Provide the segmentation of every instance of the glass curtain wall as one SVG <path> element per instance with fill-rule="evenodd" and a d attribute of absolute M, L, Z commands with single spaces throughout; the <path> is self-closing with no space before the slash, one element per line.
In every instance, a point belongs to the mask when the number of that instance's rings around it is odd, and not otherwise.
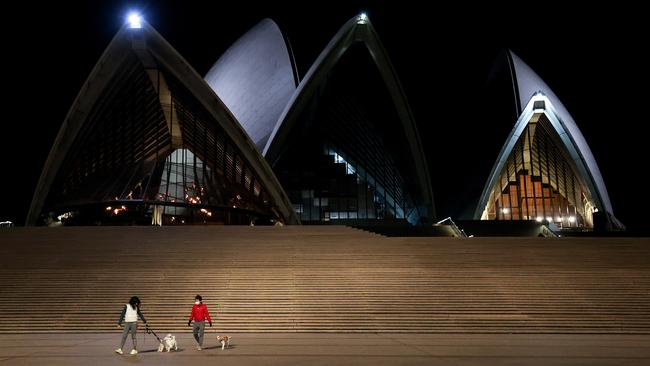
<path fill-rule="evenodd" d="M 552 222 L 562 228 L 593 228 L 592 214 L 596 211 L 591 196 L 567 152 L 550 122 L 543 114 L 536 114 L 530 120 L 513 149 L 492 191 L 482 219 L 495 220 L 531 220 Z"/>

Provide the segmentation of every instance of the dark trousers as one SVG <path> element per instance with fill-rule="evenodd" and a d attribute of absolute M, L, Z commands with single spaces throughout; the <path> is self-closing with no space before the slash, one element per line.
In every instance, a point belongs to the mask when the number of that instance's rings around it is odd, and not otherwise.
<path fill-rule="evenodd" d="M 193 325 L 193 335 L 195 339 L 199 346 L 203 347 L 203 342 L 205 326 L 205 321 L 195 321 Z"/>

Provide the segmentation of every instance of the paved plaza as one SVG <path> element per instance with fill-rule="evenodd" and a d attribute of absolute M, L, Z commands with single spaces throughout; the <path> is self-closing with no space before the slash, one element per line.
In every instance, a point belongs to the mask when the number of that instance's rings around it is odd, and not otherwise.
<path fill-rule="evenodd" d="M 317 333 L 252 333 L 234 334 L 230 349 L 222 350 L 216 343 L 213 331 L 207 333 L 204 351 L 197 351 L 190 333 L 176 334 L 180 347 L 178 352 L 156 353 L 156 340 L 149 334 L 143 341 L 143 333 L 138 334 L 140 352 L 137 356 L 118 355 L 113 353 L 120 336 L 118 332 L 99 334 L 0 334 L 3 346 L 0 350 L 0 365 L 7 365 L 176 365 L 360 365 L 585 365 L 650 365 L 650 335 L 574 335 L 546 334 L 407 334 L 341 333 L 337 334 Z M 129 338 L 124 351 L 131 350 Z"/>

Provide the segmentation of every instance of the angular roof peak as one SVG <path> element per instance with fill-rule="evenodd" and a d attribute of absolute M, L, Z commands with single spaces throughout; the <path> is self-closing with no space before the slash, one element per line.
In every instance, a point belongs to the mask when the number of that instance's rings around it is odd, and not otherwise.
<path fill-rule="evenodd" d="M 536 93 L 540 92 L 544 94 L 554 106 L 558 119 L 561 121 L 574 142 L 592 177 L 599 192 L 603 208 L 611 214 L 613 210 L 611 204 L 603 179 L 595 159 L 585 139 L 573 118 L 558 97 L 546 83 L 522 60 L 512 51 L 508 50 L 509 63 L 511 68 L 512 74 L 516 82 L 517 93 L 520 103 L 518 113 L 521 114 L 526 105 Z"/>
<path fill-rule="evenodd" d="M 507 50 L 506 56 L 510 70 L 516 101 L 518 118 L 496 161 L 475 212 L 475 219 L 481 218 L 483 211 L 487 204 L 490 193 L 502 169 L 521 133 L 528 123 L 531 115 L 540 111 L 547 115 L 555 131 L 560 138 L 595 199 L 597 208 L 604 210 L 608 213 L 615 226 L 620 228 L 624 226 L 614 217 L 610 200 L 601 174 L 595 159 L 585 139 L 573 118 L 557 96 L 545 82 L 522 60 L 514 52 Z M 541 103 L 541 109 L 537 108 L 537 103 Z"/>
<path fill-rule="evenodd" d="M 264 148 L 274 126 L 282 111 L 297 88 L 297 75 L 291 51 L 280 29 L 272 19 L 265 18 L 232 44 L 215 63 L 205 76 L 206 81 L 241 124 L 260 151 Z"/>
<path fill-rule="evenodd" d="M 430 221 L 435 215 L 432 189 L 425 156 L 414 118 L 406 97 L 396 73 L 386 51 L 369 19 L 365 14 L 355 16 L 346 22 L 333 37 L 314 62 L 300 83 L 276 122 L 271 134 L 262 153 L 272 166 L 277 162 L 286 146 L 288 136 L 292 129 L 297 127 L 300 114 L 304 111 L 312 97 L 316 94 L 330 73 L 352 46 L 359 43 L 364 45 L 376 66 L 391 98 L 408 143 L 405 147 L 416 168 L 412 179 L 417 181 L 418 193 L 423 206 L 427 206 Z"/>
<path fill-rule="evenodd" d="M 69 110 L 52 147 L 35 191 L 26 225 L 34 225 L 47 205 L 48 198 L 53 193 L 58 195 L 55 204 L 62 206 L 104 202 L 108 192 L 116 191 L 113 187 L 106 187 L 94 177 L 104 174 L 108 175 L 117 170 L 131 173 L 124 186 L 130 185 L 133 177 L 180 146 L 177 142 L 187 133 L 196 136 L 202 132 L 200 145 L 195 139 L 191 142 L 202 146 L 213 145 L 209 151 L 215 151 L 227 143 L 230 147 L 223 155 L 229 155 L 235 168 L 242 171 L 243 179 L 232 176 L 232 180 L 265 205 L 270 202 L 275 215 L 288 223 L 299 223 L 289 200 L 270 167 L 235 118 L 207 84 L 175 49 L 147 22 L 141 20 L 140 29 L 125 24 L 116 34 L 94 67 Z M 77 180 L 70 187 L 78 193 L 72 202 L 60 183 L 70 181 L 69 176 Z M 205 166 L 227 160 L 205 155 L 201 159 Z M 122 92 L 127 89 L 139 92 L 135 97 L 126 97 Z M 108 104 L 118 113 L 105 113 L 104 109 Z M 154 200 L 157 205 L 157 198 L 149 197 L 142 202 Z M 190 120 L 195 124 L 186 123 L 183 131 L 183 121 Z M 98 194 L 88 195 L 92 188 Z M 142 110 L 149 119 L 141 118 Z M 110 150 L 103 145 L 111 143 Z M 155 125 L 150 122 L 155 117 Z"/>

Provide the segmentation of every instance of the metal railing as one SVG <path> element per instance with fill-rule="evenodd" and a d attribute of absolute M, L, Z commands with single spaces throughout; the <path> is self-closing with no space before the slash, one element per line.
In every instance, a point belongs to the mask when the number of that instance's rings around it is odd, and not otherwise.
<path fill-rule="evenodd" d="M 436 225 L 449 225 L 452 229 L 458 238 L 459 237 L 467 237 L 466 233 L 455 224 L 451 217 L 448 217 L 444 219 L 437 222 Z M 448 221 L 449 223 L 447 224 L 443 224 Z"/>

